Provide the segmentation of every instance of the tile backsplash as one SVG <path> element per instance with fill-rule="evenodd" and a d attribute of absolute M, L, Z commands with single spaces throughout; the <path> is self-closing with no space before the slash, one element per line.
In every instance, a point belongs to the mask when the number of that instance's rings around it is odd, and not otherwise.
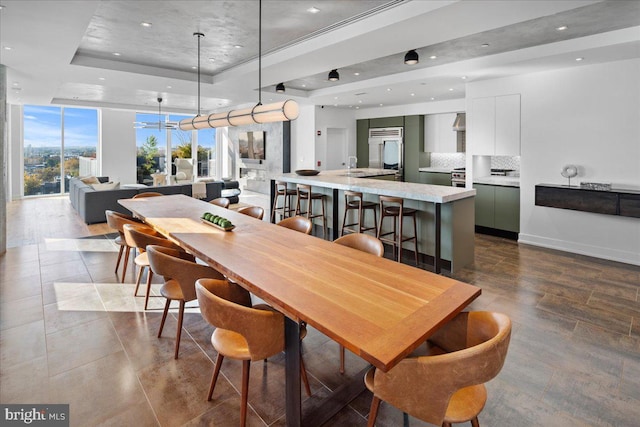
<path fill-rule="evenodd" d="M 520 171 L 520 156 L 491 156 L 491 169 L 512 169 L 516 171 Z"/>
<path fill-rule="evenodd" d="M 431 153 L 431 167 L 438 168 L 447 168 L 449 169 L 465 167 L 465 160 L 466 158 L 465 153 Z"/>

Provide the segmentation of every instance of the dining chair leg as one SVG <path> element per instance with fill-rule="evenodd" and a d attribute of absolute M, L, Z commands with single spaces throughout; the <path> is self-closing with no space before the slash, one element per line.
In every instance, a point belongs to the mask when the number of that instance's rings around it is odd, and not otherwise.
<path fill-rule="evenodd" d="M 451 423 L 447 422 L 443 422 L 442 427 L 451 427 Z"/>
<path fill-rule="evenodd" d="M 300 359 L 301 378 L 304 385 L 307 396 L 311 396 L 311 392 L 306 370 L 303 359 L 301 354 Z"/>
<path fill-rule="evenodd" d="M 122 276 L 121 283 L 124 283 L 126 275 L 126 271 L 128 266 L 128 262 L 130 254 L 132 248 L 128 246 L 126 248 L 124 263 L 124 266 L 122 272 Z"/>
<path fill-rule="evenodd" d="M 249 378 L 250 366 L 251 360 L 243 360 L 242 380 L 241 403 L 240 426 L 243 427 L 246 425 L 247 409 L 248 394 Z"/>
<path fill-rule="evenodd" d="M 374 395 L 372 401 L 368 418 L 368 427 L 374 427 L 377 416 L 378 411 L 381 401 L 379 398 Z"/>
<path fill-rule="evenodd" d="M 117 261 L 115 271 L 116 277 L 118 273 L 118 268 L 119 268 L 122 257 L 125 247 L 124 245 L 120 245 Z"/>
<path fill-rule="evenodd" d="M 143 272 L 146 267 L 142 266 L 140 266 L 136 277 L 136 285 L 134 293 L 134 296 L 137 296 Z"/>
<path fill-rule="evenodd" d="M 178 359 L 181 335 L 183 320 L 185 306 L 185 302 L 184 300 L 180 300 L 177 331 L 176 335 L 175 352 L 174 359 Z"/>
<path fill-rule="evenodd" d="M 339 369 L 340 374 L 344 374 L 345 370 L 345 350 L 344 346 L 340 345 L 340 371 Z"/>
<path fill-rule="evenodd" d="M 150 267 L 147 272 L 147 286 L 145 298 L 145 302 L 144 309 L 147 310 L 148 303 L 150 295 L 152 281 L 153 273 L 153 272 Z"/>
<path fill-rule="evenodd" d="M 475 417 L 471 420 L 472 427 L 479 427 L 479 422 L 477 416 Z"/>
<path fill-rule="evenodd" d="M 217 380 L 224 357 L 222 354 L 218 353 L 215 364 L 211 382 L 209 392 L 207 399 L 207 401 L 211 401 L 213 393 Z"/>
<path fill-rule="evenodd" d="M 163 314 L 158 334 L 158 338 L 160 338 L 162 333 L 165 322 L 167 316 L 171 301 L 170 299 L 167 299 L 165 305 Z"/>

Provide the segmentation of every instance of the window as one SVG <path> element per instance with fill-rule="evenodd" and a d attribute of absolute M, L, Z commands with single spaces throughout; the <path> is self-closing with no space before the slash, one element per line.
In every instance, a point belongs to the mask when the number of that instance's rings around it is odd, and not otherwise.
<path fill-rule="evenodd" d="M 197 177 L 214 177 L 217 175 L 216 162 L 217 157 L 216 146 L 216 128 L 211 128 L 209 129 L 204 129 L 197 131 L 198 154 L 197 171 Z"/>
<path fill-rule="evenodd" d="M 97 163 L 96 156 L 98 136 L 98 114 L 96 109 L 67 108 L 62 107 L 25 105 L 23 112 L 24 136 L 23 146 L 24 150 L 23 174 L 24 178 L 23 192 L 25 196 L 62 193 L 68 191 L 68 182 L 70 177 L 97 174 Z"/>
<path fill-rule="evenodd" d="M 151 175 L 157 171 L 166 171 L 167 133 L 167 129 L 149 128 L 136 128 L 137 166 L 137 182 L 143 184 L 152 184 L 153 180 Z M 136 122 L 158 122 L 159 119 L 157 114 L 150 114 L 138 113 L 136 116 Z"/>

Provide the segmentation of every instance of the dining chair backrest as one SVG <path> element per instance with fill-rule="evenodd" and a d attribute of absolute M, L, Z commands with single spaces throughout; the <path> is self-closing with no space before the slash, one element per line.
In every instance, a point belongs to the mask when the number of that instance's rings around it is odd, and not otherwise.
<path fill-rule="evenodd" d="M 124 231 L 123 227 L 126 224 L 140 225 L 148 229 L 152 228 L 146 225 L 145 225 L 139 220 L 133 217 L 114 211 L 110 210 L 106 210 L 105 214 L 107 221 L 108 226 L 113 229 L 117 230 L 124 239 Z"/>
<path fill-rule="evenodd" d="M 162 193 L 149 191 L 150 192 L 142 192 L 137 194 L 132 197 L 133 199 L 150 197 L 165 196 Z"/>
<path fill-rule="evenodd" d="M 312 228 L 312 224 L 311 220 L 301 216 L 296 216 L 292 217 L 286 218 L 277 223 L 277 225 L 307 234 L 311 234 Z"/>
<path fill-rule="evenodd" d="M 384 247 L 381 241 L 377 238 L 371 235 L 362 233 L 351 233 L 342 236 L 334 241 L 334 243 L 349 247 L 381 257 L 384 255 Z"/>
<path fill-rule="evenodd" d="M 256 206 L 247 206 L 241 208 L 237 210 L 237 212 L 256 218 L 262 220 L 264 215 L 264 210 L 262 207 Z"/>
<path fill-rule="evenodd" d="M 500 372 L 506 358 L 511 332 L 511 322 L 508 316 L 493 312 L 463 312 L 442 327 L 428 340 L 447 352 L 443 354 L 406 358 L 386 373 L 379 370 L 375 370 L 374 385 L 374 395 L 403 411 L 417 418 L 436 425 L 442 425 L 452 395 L 463 388 L 488 382 Z"/>
<path fill-rule="evenodd" d="M 205 278 L 224 279 L 224 276 L 216 270 L 208 266 L 196 263 L 193 256 L 185 252 L 171 248 L 155 245 L 151 245 L 147 247 L 148 258 L 153 273 L 164 277 L 165 282 L 172 279 L 178 282 L 184 298 L 186 302 L 196 299 L 195 286 L 196 279 Z"/>
<path fill-rule="evenodd" d="M 230 204 L 230 199 L 223 197 L 221 197 L 211 200 L 209 203 L 225 208 L 228 208 Z"/>
<path fill-rule="evenodd" d="M 248 307 L 241 302 L 243 296 L 239 296 L 239 290 L 233 288 L 239 286 L 224 280 L 201 279 L 196 282 L 196 292 L 201 312 L 206 321 L 217 328 L 232 331 L 242 336 L 246 341 L 252 361 L 265 359 L 284 350 L 284 315 L 272 309 L 260 309 Z"/>
<path fill-rule="evenodd" d="M 130 224 L 126 224 L 123 226 L 124 231 L 125 240 L 128 246 L 139 248 L 140 252 L 145 252 L 148 245 L 156 245 L 175 249 L 181 251 L 181 247 L 165 237 L 158 232 L 145 226 Z"/>

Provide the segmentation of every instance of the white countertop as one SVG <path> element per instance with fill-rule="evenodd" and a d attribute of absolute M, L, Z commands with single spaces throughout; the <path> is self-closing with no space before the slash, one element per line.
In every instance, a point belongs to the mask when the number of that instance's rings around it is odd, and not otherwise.
<path fill-rule="evenodd" d="M 317 176 L 300 176 L 294 173 L 289 173 L 275 178 L 275 179 L 291 183 L 297 183 L 320 187 L 342 190 L 358 191 L 363 193 L 401 197 L 407 199 L 438 203 L 447 203 L 475 196 L 477 192 L 473 189 L 394 181 L 365 178 L 357 176 L 360 171 L 368 176 L 375 171 L 385 171 L 383 170 L 360 168 L 355 170 L 356 174 L 347 175 L 347 170 L 339 170 L 321 171 Z M 376 173 L 377 176 L 383 173 Z"/>
<path fill-rule="evenodd" d="M 481 184 L 502 186 L 520 187 L 520 177 L 504 176 L 486 176 L 484 177 L 477 178 L 473 180 L 473 184 Z"/>
<path fill-rule="evenodd" d="M 429 167 L 421 167 L 423 168 L 419 168 L 419 172 L 423 172 L 442 173 L 451 173 L 452 169 L 453 168 L 447 168 Z"/>

